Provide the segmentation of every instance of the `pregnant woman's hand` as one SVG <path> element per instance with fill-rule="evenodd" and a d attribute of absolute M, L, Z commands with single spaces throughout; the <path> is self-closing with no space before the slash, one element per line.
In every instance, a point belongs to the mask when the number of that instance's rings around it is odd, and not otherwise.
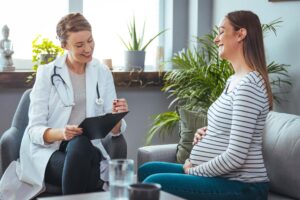
<path fill-rule="evenodd" d="M 201 139 L 202 141 L 202 138 L 206 135 L 207 127 L 203 127 L 198 129 L 197 130 L 194 136 L 193 143 L 192 143 L 193 145 L 197 144 Z"/>

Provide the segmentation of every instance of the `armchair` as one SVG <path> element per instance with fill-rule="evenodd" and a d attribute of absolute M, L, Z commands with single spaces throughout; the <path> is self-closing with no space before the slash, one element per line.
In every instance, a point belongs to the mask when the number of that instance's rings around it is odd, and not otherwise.
<path fill-rule="evenodd" d="M 15 112 L 11 126 L 8 130 L 5 131 L 0 139 L 0 178 L 8 166 L 12 161 L 19 158 L 19 153 L 21 141 L 26 127 L 28 123 L 28 112 L 30 101 L 29 97 L 31 89 L 27 89 L 23 94 L 17 108 L 16 112 Z M 127 144 L 125 139 L 123 135 L 117 137 L 113 137 L 109 134 L 107 137 L 103 138 L 102 141 L 104 147 L 112 159 L 117 158 L 127 158 Z M 61 194 L 61 188 L 50 184 L 46 184 L 46 192 L 40 195 L 47 196 L 50 194 Z"/>

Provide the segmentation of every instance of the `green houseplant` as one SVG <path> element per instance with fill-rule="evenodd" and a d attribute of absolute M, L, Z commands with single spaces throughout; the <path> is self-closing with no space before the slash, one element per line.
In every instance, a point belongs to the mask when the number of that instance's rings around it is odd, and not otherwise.
<path fill-rule="evenodd" d="M 129 35 L 129 39 L 127 43 L 121 36 L 120 38 L 125 47 L 126 47 L 127 51 L 125 51 L 125 65 L 128 69 L 137 68 L 144 68 L 145 56 L 145 51 L 148 46 L 153 40 L 166 31 L 166 29 L 161 31 L 147 41 L 145 43 L 144 41 L 145 25 L 145 21 L 142 30 L 139 35 L 138 33 L 136 23 L 135 16 L 133 16 L 132 21 L 130 21 L 127 27 L 128 29 Z"/>
<path fill-rule="evenodd" d="M 227 79 L 233 72 L 230 63 L 225 60 L 220 59 L 218 55 L 218 50 L 213 41 L 217 33 L 217 29 L 215 27 L 210 34 L 208 34 L 202 38 L 197 38 L 197 42 L 193 49 L 184 50 L 174 55 L 171 60 L 175 69 L 167 73 L 164 77 L 164 86 L 161 90 L 170 95 L 173 99 L 169 106 L 170 111 L 155 115 L 150 129 L 146 136 L 146 143 L 147 145 L 151 143 L 153 137 L 157 134 L 163 135 L 171 133 L 175 125 L 181 120 L 180 114 L 183 110 L 173 110 L 178 106 L 185 111 L 197 112 L 206 116 L 206 113 L 209 107 L 219 96 L 223 90 Z M 278 64 L 273 61 L 268 64 L 268 71 L 271 79 L 270 82 L 273 89 L 280 87 L 283 85 L 291 85 L 291 83 L 288 79 L 287 65 L 283 64 Z M 272 31 L 276 36 L 276 28 L 281 21 L 279 20 L 275 20 L 268 24 L 262 25 L 264 33 Z M 274 99 L 277 103 L 281 100 L 273 93 Z"/>
<path fill-rule="evenodd" d="M 56 45 L 48 38 L 42 38 L 41 34 L 40 36 L 39 34 L 32 42 L 32 63 L 34 64 L 33 67 L 32 67 L 35 72 L 31 75 L 27 77 L 27 82 L 30 82 L 34 77 L 36 72 L 39 65 L 43 65 L 48 63 L 52 61 L 56 58 L 57 55 L 61 55 L 65 52 L 64 51 L 60 46 Z"/>

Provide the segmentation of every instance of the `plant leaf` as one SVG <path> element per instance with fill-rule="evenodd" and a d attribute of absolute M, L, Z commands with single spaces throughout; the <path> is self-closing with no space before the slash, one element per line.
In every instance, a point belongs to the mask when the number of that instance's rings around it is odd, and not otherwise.
<path fill-rule="evenodd" d="M 176 112 L 167 112 L 152 116 L 153 122 L 152 127 L 146 136 L 146 145 L 150 145 L 152 140 L 154 136 L 157 132 L 166 132 L 164 133 L 170 132 L 179 120 L 179 117 Z"/>
<path fill-rule="evenodd" d="M 150 43 L 156 38 L 163 33 L 167 31 L 167 29 L 161 31 L 160 32 L 150 39 L 146 44 L 141 50 L 144 51 L 145 51 L 145 50 Z"/>
<path fill-rule="evenodd" d="M 146 21 L 145 20 L 143 26 L 140 37 L 136 34 L 138 33 L 136 23 L 135 17 L 133 14 L 132 21 L 129 22 L 128 26 L 127 26 L 130 38 L 128 43 L 121 37 L 119 37 L 126 48 L 130 51 L 144 51 L 151 42 L 160 35 L 164 33 L 167 29 L 161 31 L 153 37 L 142 47 L 143 41 L 144 41 L 144 37 Z"/>

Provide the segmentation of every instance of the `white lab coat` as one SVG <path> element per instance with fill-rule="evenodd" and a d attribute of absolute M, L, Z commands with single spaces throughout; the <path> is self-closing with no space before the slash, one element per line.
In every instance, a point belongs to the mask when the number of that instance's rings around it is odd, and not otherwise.
<path fill-rule="evenodd" d="M 25 131 L 20 148 L 20 160 L 12 162 L 4 174 L 0 182 L 0 200 L 24 200 L 32 198 L 45 190 L 44 181 L 45 170 L 50 157 L 54 151 L 58 150 L 61 142 L 59 141 L 49 144 L 45 143 L 43 139 L 43 135 L 46 129 L 50 127 L 57 128 L 62 128 L 66 126 L 71 114 L 73 100 L 73 91 L 67 67 L 65 63 L 66 59 L 66 55 L 60 57 L 53 62 L 47 65 L 39 67 L 36 78 L 36 81 L 30 95 L 29 119 L 29 123 Z M 94 59 L 86 65 L 86 117 L 91 117 L 107 113 L 112 111 L 112 101 L 116 98 L 116 94 L 112 75 L 108 68 L 95 59 Z M 55 88 L 51 83 L 51 77 L 54 72 L 54 66 L 57 66 L 57 72 L 67 84 L 63 84 L 60 79 L 54 78 L 58 82 Z M 107 161 L 101 161 L 101 179 L 108 180 L 108 174 Z M 99 138 L 98 140 L 92 140 L 93 145 L 100 149 L 104 156 L 109 158 Z M 100 95 L 105 103 L 101 106 L 95 103 L 97 96 L 96 87 L 98 81 Z M 125 131 L 126 123 L 122 119 L 121 133 Z M 65 105 L 68 101 L 70 105 Z"/>

